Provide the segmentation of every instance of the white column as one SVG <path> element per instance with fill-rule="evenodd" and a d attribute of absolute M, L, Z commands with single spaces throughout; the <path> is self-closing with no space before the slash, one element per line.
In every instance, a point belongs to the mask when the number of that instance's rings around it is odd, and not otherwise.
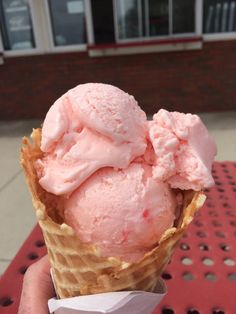
<path fill-rule="evenodd" d="M 221 32 L 226 32 L 227 30 L 227 23 L 228 21 L 227 16 L 229 5 L 226 1 L 223 5 L 222 11 L 221 24 Z"/>
<path fill-rule="evenodd" d="M 210 5 L 209 8 L 207 15 L 206 22 L 206 33 L 209 33 L 210 31 L 211 24 L 213 23 L 213 19 L 214 7 L 213 5 Z"/>
<path fill-rule="evenodd" d="M 0 53 L 4 52 L 3 51 L 3 45 L 1 33 L 0 31 Z"/>
<path fill-rule="evenodd" d="M 126 12 L 125 8 L 125 4 L 124 0 L 120 0 L 120 7 L 121 23 L 124 36 L 125 40 L 127 37 L 126 27 L 126 23 L 125 16 Z M 118 24 L 117 24 L 118 26 L 120 25 Z M 116 3 L 117 5 L 117 0 Z"/>
<path fill-rule="evenodd" d="M 145 34 L 142 35 L 145 35 L 143 36 L 150 37 L 150 28 L 149 13 L 149 5 L 148 0 L 145 0 L 144 4 L 145 2 Z"/>
<path fill-rule="evenodd" d="M 47 1 L 45 0 L 37 0 L 39 1 L 30 0 L 30 4 L 32 15 L 32 20 L 34 31 L 35 37 L 36 47 L 39 52 L 48 52 L 50 49 L 50 30 L 48 25 L 47 14 Z"/>
<path fill-rule="evenodd" d="M 229 32 L 233 32 L 234 17 L 235 11 L 236 3 L 235 1 L 231 1 L 230 6 L 229 22 L 228 30 Z"/>
<path fill-rule="evenodd" d="M 92 13 L 91 0 L 84 0 L 85 17 L 86 25 L 87 36 L 88 44 L 93 45 L 95 42 L 94 35 L 93 20 Z"/>
<path fill-rule="evenodd" d="M 138 0 L 138 17 L 139 33 L 139 37 L 143 37 L 143 27 L 142 12 L 142 5 L 141 0 Z"/>
<path fill-rule="evenodd" d="M 168 3 L 169 20 L 169 35 L 173 35 L 173 0 L 169 0 Z"/>
<path fill-rule="evenodd" d="M 197 35 L 202 35 L 203 31 L 203 0 L 195 0 L 195 31 Z"/>
<path fill-rule="evenodd" d="M 1 36 L 1 32 L 0 35 L 0 65 L 4 63 L 3 56 L 2 57 L 3 51 L 3 45 Z"/>
<path fill-rule="evenodd" d="M 115 42 L 119 42 L 118 26 L 117 10 L 118 10 L 116 1 L 114 0 L 113 1 L 113 18 L 114 24 L 115 38 Z"/>
<path fill-rule="evenodd" d="M 216 10 L 216 14 L 214 24 L 214 32 L 216 33 L 220 32 L 220 16 L 222 8 L 222 7 L 221 3 L 217 3 L 215 6 Z"/>
<path fill-rule="evenodd" d="M 41 20 L 41 26 L 43 30 L 42 37 L 42 43 L 46 52 L 49 52 L 53 50 L 54 46 L 53 36 L 51 20 L 49 6 L 48 0 L 40 0 L 41 3 L 42 1 L 42 5 L 41 12 L 42 12 L 40 22 Z"/>

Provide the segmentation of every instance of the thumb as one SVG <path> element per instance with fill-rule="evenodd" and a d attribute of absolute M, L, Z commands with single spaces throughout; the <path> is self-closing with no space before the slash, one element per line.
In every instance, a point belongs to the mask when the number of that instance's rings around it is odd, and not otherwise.
<path fill-rule="evenodd" d="M 38 261 L 30 266 L 27 270 L 24 277 L 21 297 L 19 309 L 18 314 L 28 314 L 32 313 L 43 314 L 48 314 L 48 307 L 47 302 L 49 298 L 55 296 L 55 293 L 50 274 L 50 265 L 47 254 Z"/>

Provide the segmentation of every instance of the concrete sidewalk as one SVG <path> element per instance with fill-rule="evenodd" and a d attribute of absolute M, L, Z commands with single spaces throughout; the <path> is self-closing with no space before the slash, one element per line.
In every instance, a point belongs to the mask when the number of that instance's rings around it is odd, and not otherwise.
<path fill-rule="evenodd" d="M 0 148 L 1 146 L 0 163 L 1 180 L 0 187 L 0 218 L 0 274 L 3 273 L 9 263 L 14 257 L 19 248 L 36 223 L 34 212 L 28 191 L 19 162 L 19 152 L 22 136 L 30 134 L 33 127 L 39 127 L 42 121 L 34 120 L 29 121 L 7 122 L 0 122 Z M 236 111 L 233 112 L 229 112 L 209 114 L 200 114 L 202 119 L 215 139 L 218 147 L 218 154 L 216 159 L 220 161 L 236 161 Z"/>

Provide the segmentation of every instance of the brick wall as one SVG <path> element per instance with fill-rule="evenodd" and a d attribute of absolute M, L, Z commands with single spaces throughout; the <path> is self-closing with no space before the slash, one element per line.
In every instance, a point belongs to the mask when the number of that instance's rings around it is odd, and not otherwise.
<path fill-rule="evenodd" d="M 52 103 L 62 94 L 79 83 L 92 82 L 101 82 L 113 84 L 134 95 L 143 109 L 149 114 L 156 112 L 159 108 L 163 107 L 169 110 L 176 110 L 186 112 L 203 112 L 229 110 L 236 109 L 236 41 L 231 41 L 204 43 L 203 50 L 123 56 L 96 58 L 89 58 L 87 53 L 74 53 L 43 55 L 9 58 L 5 58 L 5 64 L 0 66 L 0 120 L 7 119 L 17 119 L 42 118 Z"/>

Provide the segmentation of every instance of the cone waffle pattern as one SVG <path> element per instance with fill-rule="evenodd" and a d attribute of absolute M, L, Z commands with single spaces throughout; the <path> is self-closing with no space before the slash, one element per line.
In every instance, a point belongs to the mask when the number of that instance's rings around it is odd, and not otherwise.
<path fill-rule="evenodd" d="M 42 157 L 42 153 L 40 149 L 41 133 L 41 129 L 35 129 L 32 134 L 33 144 L 26 138 L 23 139 L 23 146 L 21 150 L 21 161 L 30 190 L 37 217 L 44 236 L 52 268 L 53 277 L 57 293 L 60 298 L 66 298 L 81 295 L 126 290 L 134 290 L 153 291 L 157 282 L 158 278 L 167 264 L 175 248 L 189 224 L 192 220 L 195 213 L 203 204 L 205 200 L 205 195 L 200 192 L 184 192 L 184 205 L 179 218 L 174 227 L 169 229 L 163 234 L 159 243 L 156 247 L 146 254 L 136 263 L 128 263 L 113 257 L 102 257 L 99 249 L 95 246 L 81 243 L 80 239 L 76 236 L 72 228 L 63 222 L 63 211 L 60 210 L 60 198 L 55 198 L 54 196 L 42 189 L 38 182 L 37 175 L 34 166 L 35 160 Z"/>

